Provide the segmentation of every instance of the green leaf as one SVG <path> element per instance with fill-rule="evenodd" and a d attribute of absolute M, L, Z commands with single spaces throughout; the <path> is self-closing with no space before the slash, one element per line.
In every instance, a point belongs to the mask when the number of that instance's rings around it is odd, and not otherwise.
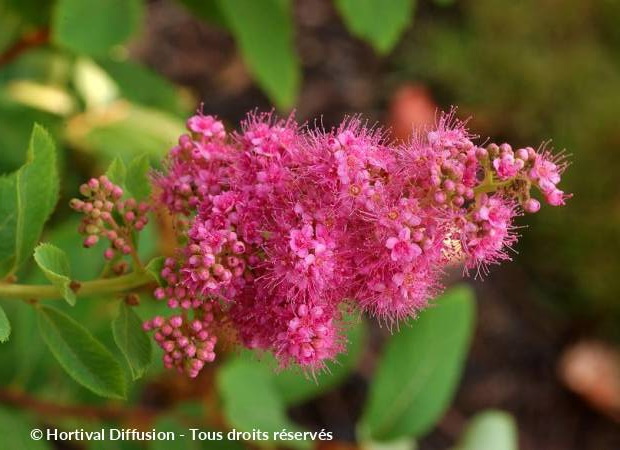
<path fill-rule="evenodd" d="M 28 150 L 26 163 L 17 171 L 7 176 L 0 178 L 0 279 L 13 273 L 30 257 L 42 231 L 44 225 L 55 206 L 58 198 L 59 181 L 54 143 L 48 133 L 41 126 L 35 125 L 32 133 Z"/>
<path fill-rule="evenodd" d="M 11 332 L 11 328 L 10 323 L 3 308 L 0 306 L 0 342 L 4 343 L 4 342 L 8 341 Z"/>
<path fill-rule="evenodd" d="M 147 336 L 142 327 L 142 321 L 137 315 L 131 307 L 122 301 L 119 306 L 118 314 L 112 323 L 113 339 L 125 357 L 129 366 L 134 380 L 141 378 L 148 368 L 151 363 L 153 350 L 152 350 L 151 339 Z"/>
<path fill-rule="evenodd" d="M 128 163 L 136 156 L 146 153 L 156 160 L 160 160 L 170 147 L 175 145 L 178 140 L 178 136 L 185 132 L 185 123 L 176 116 L 166 112 L 133 104 L 123 100 L 114 103 L 90 116 L 87 124 L 78 130 L 67 129 L 65 137 L 69 144 L 85 152 L 93 154 L 99 159 L 111 160 L 116 157 L 120 157 L 124 162 Z"/>
<path fill-rule="evenodd" d="M 172 112 L 180 116 L 185 117 L 193 107 L 193 102 L 183 96 L 178 88 L 168 80 L 146 67 L 131 61 L 100 60 L 98 63 L 112 78 L 117 85 L 122 96 L 132 102 L 148 107 Z"/>
<path fill-rule="evenodd" d="M 51 14 L 51 9 L 53 2 L 50 0 L 9 0 L 1 3 L 7 3 L 9 7 L 19 14 L 19 16 L 29 23 L 41 27 L 46 26 L 49 22 Z"/>
<path fill-rule="evenodd" d="M 124 186 L 126 178 L 127 170 L 124 163 L 120 158 L 116 157 L 109 166 L 105 174 L 110 181 L 115 184 L 120 186 Z"/>
<path fill-rule="evenodd" d="M 160 286 L 164 284 L 164 280 L 161 275 L 161 272 L 164 266 L 165 257 L 161 256 L 153 258 L 146 266 L 145 270 L 150 273 Z"/>
<path fill-rule="evenodd" d="M 125 186 L 131 195 L 138 200 L 142 200 L 149 197 L 151 193 L 149 172 L 151 168 L 149 162 L 148 155 L 143 154 L 133 159 L 127 168 L 127 172 Z"/>
<path fill-rule="evenodd" d="M 518 445 L 517 431 L 514 419 L 511 415 L 505 412 L 497 410 L 487 410 L 476 415 L 468 424 L 461 438 L 461 443 L 457 446 L 457 450 L 518 450 Z"/>
<path fill-rule="evenodd" d="M 2 450 L 46 450 L 52 448 L 46 439 L 37 440 L 33 440 L 30 436 L 31 431 L 35 428 L 35 423 L 27 418 L 24 414 L 16 410 L 0 407 L 0 434 L 2 437 Z M 44 433 L 46 427 L 42 427 Z"/>
<path fill-rule="evenodd" d="M 11 102 L 0 102 L 0 173 L 5 173 L 12 172 L 18 169 L 23 165 L 27 152 L 27 147 L 23 144 L 28 141 L 32 131 L 33 120 L 49 129 L 56 127 L 58 124 L 58 119 L 47 113 L 27 107 Z M 4 83 L 0 74 L 0 85 Z M 20 63 L 24 62 L 20 59 Z"/>
<path fill-rule="evenodd" d="M 189 11 L 198 17 L 212 24 L 214 24 L 223 28 L 227 28 L 226 20 L 215 1 L 195 0 L 179 0 Z"/>
<path fill-rule="evenodd" d="M 264 0 L 259 2 L 254 0 L 218 0 L 217 4 L 232 32 L 236 40 L 245 61 L 261 87 L 278 107 L 282 109 L 289 109 L 295 102 L 300 82 L 300 71 L 298 59 L 294 49 L 293 40 L 293 28 L 289 1 L 275 0 Z"/>
<path fill-rule="evenodd" d="M 75 293 L 71 287 L 71 279 L 69 261 L 65 252 L 51 244 L 47 243 L 42 243 L 34 250 L 34 258 L 37 264 L 51 283 L 59 288 L 63 297 L 70 305 L 74 306 L 76 301 L 76 297 Z"/>
<path fill-rule="evenodd" d="M 342 16 L 344 21 L 351 33 L 367 41 L 380 53 L 386 53 L 392 49 L 407 26 L 412 21 L 416 0 L 393 0 L 386 2 L 382 0 L 336 0 L 336 6 Z"/>
<path fill-rule="evenodd" d="M 115 398 L 125 398 L 127 385 L 121 366 L 108 349 L 91 335 L 89 331 L 84 328 L 74 320 L 59 310 L 46 306 L 42 306 L 37 309 L 39 316 L 39 327 L 43 339 L 54 356 L 66 372 L 77 382 L 100 396 Z"/>
<path fill-rule="evenodd" d="M 107 243 L 101 239 L 93 248 L 84 248 L 82 244 L 82 238 L 77 231 L 81 220 L 77 214 L 72 215 L 66 220 L 58 223 L 48 229 L 45 236 L 46 241 L 60 249 L 66 254 L 71 270 L 71 275 L 74 280 L 91 280 L 99 277 L 103 268 L 105 260 L 94 255 L 101 255 L 106 247 Z M 38 276 L 36 278 L 27 280 L 31 284 L 39 284 L 45 281 L 42 277 Z M 35 276 L 35 271 L 31 276 Z"/>
<path fill-rule="evenodd" d="M 344 381 L 349 374 L 354 370 L 365 348 L 366 338 L 366 329 L 365 322 L 361 321 L 349 329 L 347 333 L 348 342 L 346 352 L 339 355 L 337 361 L 327 363 L 327 370 L 317 375 L 313 378 L 301 373 L 289 370 L 273 374 L 275 385 L 283 401 L 288 405 L 298 404 L 308 400 L 322 393 L 334 388 Z M 260 365 L 265 362 L 256 362 Z"/>
<path fill-rule="evenodd" d="M 77 92 L 84 102 L 86 111 L 92 111 L 107 106 L 119 97 L 118 86 L 108 73 L 91 59 L 87 57 L 76 58 L 73 69 L 73 83 Z"/>
<path fill-rule="evenodd" d="M 387 441 L 409 436 L 419 437 L 429 431 L 447 408 L 458 384 L 466 356 L 474 321 L 474 300 L 472 291 L 467 286 L 460 286 L 450 290 L 435 301 L 431 307 L 421 313 L 419 318 L 393 336 L 387 345 L 370 389 L 369 396 L 361 421 L 360 432 L 362 438 L 377 441 Z"/>
<path fill-rule="evenodd" d="M 290 431 L 301 431 L 300 427 L 290 421 L 286 415 L 284 403 L 275 388 L 269 368 L 264 365 L 259 365 L 242 358 L 235 358 L 230 360 L 220 369 L 217 379 L 218 388 L 224 404 L 224 413 L 231 426 L 241 431 L 250 431 L 257 429 L 270 433 L 286 429 Z M 285 445 L 298 448 L 311 448 L 311 441 L 286 441 Z M 255 441 L 257 445 L 269 443 L 265 441 Z M 278 441 L 283 445 L 283 441 Z"/>
<path fill-rule="evenodd" d="M 53 42 L 77 53 L 99 56 L 107 54 L 112 47 L 123 43 L 127 40 L 137 31 L 142 19 L 144 6 L 142 0 L 59 0 L 53 13 L 52 22 L 52 38 Z"/>

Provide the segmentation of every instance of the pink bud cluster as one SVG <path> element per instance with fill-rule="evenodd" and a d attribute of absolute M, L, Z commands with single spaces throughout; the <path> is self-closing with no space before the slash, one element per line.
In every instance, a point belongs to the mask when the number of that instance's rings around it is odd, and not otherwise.
<path fill-rule="evenodd" d="M 91 178 L 87 183 L 80 185 L 80 192 L 86 199 L 71 199 L 70 206 L 75 210 L 85 215 L 79 227 L 79 233 L 86 235 L 83 247 L 93 247 L 102 237 L 109 240 L 111 246 L 105 250 L 104 257 L 108 260 L 112 260 L 118 255 L 126 255 L 132 253 L 134 249 L 131 234 L 132 230 L 141 231 L 148 222 L 147 213 L 150 207 L 148 203 L 143 202 L 139 203 L 133 198 L 122 200 L 123 192 L 122 188 L 114 184 L 105 175 L 98 178 Z"/>
<path fill-rule="evenodd" d="M 161 205 L 189 225 L 179 229 L 181 245 L 173 257 L 167 259 L 161 274 L 166 283 L 154 295 L 186 313 L 193 309 L 200 318 L 211 304 L 219 310 L 245 347 L 273 351 L 283 367 L 294 363 L 314 371 L 344 350 L 342 310 L 366 311 L 389 323 L 415 316 L 441 289 L 440 278 L 445 268 L 456 263 L 479 269 L 509 259 L 507 251 L 517 241 L 513 219 L 524 211 L 537 212 L 541 204 L 531 196 L 532 187 L 538 188 L 549 205 L 562 205 L 568 196 L 556 187 L 567 164 L 544 149 L 538 152 L 529 147 L 513 151 L 509 144 L 478 146 L 454 113 L 442 115 L 434 129 L 414 133 L 409 142 L 392 142 L 383 130 L 368 126 L 355 117 L 330 130 L 301 127 L 291 118 L 279 121 L 270 114 L 250 114 L 239 132 L 228 133 L 217 118 L 198 114 L 188 120 L 188 132 L 170 152 L 166 162 L 167 171 L 154 177 Z M 158 317 L 145 326 L 157 330 L 156 339 L 165 351 L 167 364 L 195 373 L 206 359 L 184 353 L 184 336 L 195 346 L 200 340 L 188 325 L 176 326 Z M 199 331 L 210 338 L 217 333 L 215 322 L 203 321 Z M 186 327 L 174 339 L 166 332 Z"/>
<path fill-rule="evenodd" d="M 207 362 L 212 362 L 215 358 L 214 347 L 218 339 L 207 330 L 214 319 L 212 310 L 213 304 L 206 302 L 194 309 L 194 318 L 190 320 L 184 315 L 175 315 L 166 319 L 161 316 L 157 316 L 144 323 L 143 327 L 145 331 L 154 331 L 155 340 L 164 352 L 163 361 L 166 368 L 175 368 L 180 372 L 185 373 L 190 377 L 195 378 Z"/>

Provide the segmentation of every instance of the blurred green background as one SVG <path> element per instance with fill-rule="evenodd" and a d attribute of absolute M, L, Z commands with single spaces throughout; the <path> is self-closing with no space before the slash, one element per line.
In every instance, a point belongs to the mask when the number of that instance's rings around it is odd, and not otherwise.
<path fill-rule="evenodd" d="M 453 405 L 435 427 L 417 435 L 419 449 L 441 449 L 456 445 L 468 418 L 485 408 L 500 408 L 513 414 L 519 429 L 520 449 L 620 449 L 620 431 L 614 420 L 620 412 L 618 380 L 599 379 L 610 386 L 602 405 L 588 387 L 570 392 L 561 381 L 567 378 L 557 365 L 567 349 L 584 338 L 614 346 L 620 338 L 620 190 L 617 186 L 620 159 L 620 2 L 612 0 L 397 0 L 386 2 L 367 0 L 179 0 L 0 0 L 0 173 L 10 173 L 23 163 L 33 121 L 48 128 L 58 144 L 62 199 L 43 236 L 68 251 L 80 278 L 94 278 L 101 268 L 93 253 L 76 247 L 72 234 L 77 220 L 66 205 L 86 177 L 101 173 L 116 155 L 126 162 L 147 152 L 155 168 L 183 130 L 185 118 L 199 107 L 235 126 L 248 110 L 277 108 L 283 115 L 294 109 L 300 122 L 320 118 L 326 126 L 338 123 L 345 114 L 361 113 L 405 136 L 411 124 L 423 125 L 432 121 L 436 110 L 455 106 L 481 139 L 536 146 L 549 140 L 555 149 L 567 149 L 571 163 L 561 187 L 575 195 L 564 208 L 549 208 L 519 220 L 523 234 L 512 263 L 492 270 L 485 283 L 469 280 L 477 293 L 478 315 L 471 351 Z M 340 447 L 351 446 L 378 358 L 389 333 L 372 325 L 340 377 L 281 406 L 298 424 L 335 430 Z M 32 332 L 36 323 L 19 305 L 7 305 L 14 329 L 12 341 L 0 348 L 2 384 L 47 399 L 103 404 L 67 381 Z M 199 408 L 213 408 L 212 374 L 198 386 L 151 368 L 153 376 L 133 389 L 131 408 L 152 407 L 193 417 Z M 105 319 L 116 306 L 103 302 L 81 302 L 70 312 L 104 342 L 112 342 Z M 148 257 L 165 247 L 165 239 L 153 229 L 143 237 L 142 253 Z M 31 266 L 21 272 L 21 280 L 44 281 Z M 131 414 L 117 411 L 109 419 L 128 420 Z M 34 407 L 38 422 L 55 423 Z M 144 300 L 143 317 L 157 307 Z M 269 377 L 252 365 L 253 377 Z M 226 368 L 243 372 L 243 362 Z M 20 405 L 4 394 L 0 401 Z M 446 276 L 456 281 L 461 272 Z M 74 419 L 62 419 L 69 428 Z"/>

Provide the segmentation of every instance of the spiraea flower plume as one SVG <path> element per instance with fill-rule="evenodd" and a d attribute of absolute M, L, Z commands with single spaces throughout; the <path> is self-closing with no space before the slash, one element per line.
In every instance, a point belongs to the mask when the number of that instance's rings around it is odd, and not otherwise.
<path fill-rule="evenodd" d="M 279 119 L 271 114 L 250 113 L 238 132 L 229 132 L 217 118 L 200 113 L 187 120 L 187 131 L 167 156 L 164 173 L 154 174 L 155 195 L 153 208 L 162 208 L 175 218 L 179 245 L 174 255 L 168 258 L 161 273 L 164 283 L 154 294 L 176 312 L 169 318 L 156 317 L 144 324 L 165 352 L 164 363 L 195 377 L 206 362 L 214 360 L 218 333 L 232 334 L 244 347 L 271 351 L 283 367 L 293 364 L 315 371 L 345 349 L 343 314 L 353 311 L 364 311 L 390 325 L 417 315 L 441 290 L 440 278 L 448 266 L 462 264 L 465 272 L 484 273 L 489 265 L 510 259 L 509 252 L 517 240 L 514 219 L 521 214 L 538 212 L 541 202 L 533 197 L 534 191 L 548 204 L 559 207 L 570 197 L 557 187 L 566 164 L 563 157 L 530 147 L 514 149 L 508 144 L 478 146 L 465 126 L 452 112 L 440 116 L 434 129 L 415 131 L 408 142 L 391 142 L 388 133 L 355 117 L 330 130 L 298 125 L 293 118 Z"/>

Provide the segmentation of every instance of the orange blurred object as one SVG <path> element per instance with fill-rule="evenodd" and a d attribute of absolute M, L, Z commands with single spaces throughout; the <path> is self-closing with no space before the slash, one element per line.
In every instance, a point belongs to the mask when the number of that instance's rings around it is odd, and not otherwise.
<path fill-rule="evenodd" d="M 405 140 L 409 137 L 413 128 L 423 127 L 434 123 L 436 116 L 437 106 L 429 91 L 425 86 L 418 84 L 406 84 L 399 87 L 394 93 L 390 102 L 389 111 L 389 123 L 395 138 Z"/>
<path fill-rule="evenodd" d="M 565 351 L 561 359 L 559 369 L 561 379 L 567 387 L 582 397 L 595 408 L 616 421 L 620 421 L 620 350 L 600 341 L 588 340 L 579 342 Z"/>

